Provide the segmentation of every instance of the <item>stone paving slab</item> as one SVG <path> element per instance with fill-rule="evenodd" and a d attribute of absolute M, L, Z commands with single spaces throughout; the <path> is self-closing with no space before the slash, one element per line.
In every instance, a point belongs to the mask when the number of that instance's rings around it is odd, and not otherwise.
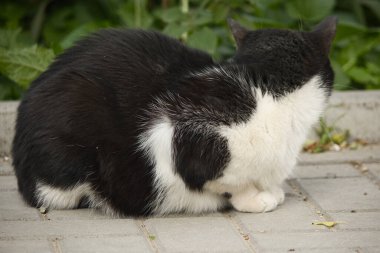
<path fill-rule="evenodd" d="M 132 236 L 116 237 L 94 238 L 71 238 L 65 239 L 60 242 L 60 248 L 62 252 L 81 253 L 104 253 L 102 252 L 111 253 L 138 253 L 153 252 L 150 246 L 143 236 L 131 235 Z"/>
<path fill-rule="evenodd" d="M 371 172 L 380 180 L 380 163 L 374 163 L 372 164 L 365 164 L 365 165 L 369 170 Z"/>
<path fill-rule="evenodd" d="M 351 91 L 346 91 L 342 92 L 333 92 L 332 96 L 329 100 L 329 104 L 324 113 L 325 118 L 327 122 L 334 123 L 334 126 L 343 129 L 350 129 L 350 135 L 362 139 L 372 140 L 376 142 L 380 142 L 380 135 L 375 133 L 380 133 L 380 118 L 377 116 L 380 115 L 380 91 L 363 92 Z"/>
<path fill-rule="evenodd" d="M 112 219 L 114 218 L 108 216 L 101 213 L 97 210 L 93 209 L 78 209 L 74 211 L 62 210 L 53 210 L 49 211 L 48 216 L 47 216 L 49 220 L 58 220 L 56 221 L 63 220 L 69 221 L 82 220 L 97 220 L 101 219 L 103 220 Z"/>
<path fill-rule="evenodd" d="M 250 250 L 246 245 L 243 238 L 233 228 L 227 220 L 221 217 L 200 217 L 196 219 L 190 217 L 186 218 L 159 218 L 149 219 L 144 222 L 151 234 L 156 237 L 156 241 L 159 251 L 168 252 L 246 252 Z"/>
<path fill-rule="evenodd" d="M 0 191 L 17 191 L 17 180 L 15 176 L 11 175 L 12 176 L 0 176 Z"/>
<path fill-rule="evenodd" d="M 135 223 L 132 219 L 111 219 L 109 220 L 76 220 L 72 222 L 64 221 L 22 221 L 2 221 L 0 229 L 0 239 L 10 239 L 14 238 L 23 239 L 42 239 L 52 237 L 62 238 L 83 236 L 84 237 L 100 237 L 113 235 L 114 236 L 121 236 L 136 235 L 140 234 L 140 231 Z"/>
<path fill-rule="evenodd" d="M 18 192 L 14 191 L 9 191 L 5 192 L 0 192 L 0 221 L 18 221 L 35 220 L 39 220 L 39 216 L 37 210 L 26 205 L 21 198 Z"/>
<path fill-rule="evenodd" d="M 159 218 L 133 219 L 129 218 L 121 219 L 112 218 L 102 214 L 96 210 L 83 209 L 73 210 L 52 210 L 43 216 L 37 210 L 26 205 L 18 193 L 16 180 L 9 161 L 0 160 L 0 253 L 49 252 L 53 253 L 88 252 L 240 252 L 321 252 L 325 253 L 354 252 L 358 253 L 380 252 L 380 211 L 379 162 L 380 146 L 366 148 L 367 153 L 363 151 L 335 152 L 320 154 L 315 157 L 303 155 L 304 161 L 295 171 L 295 176 L 284 185 L 286 196 L 285 203 L 273 212 L 259 214 L 241 213 L 233 211 L 200 215 L 171 215 Z M 312 225 L 316 221 L 335 221 L 339 223 L 334 228 Z M 357 163 L 351 163 L 353 157 Z"/>
<path fill-rule="evenodd" d="M 360 176 L 360 172 L 356 169 L 355 169 L 353 165 L 349 163 L 345 163 L 341 164 L 331 164 L 309 165 L 297 166 L 293 174 L 294 174 L 292 178 L 327 178 L 348 177 L 355 177 Z"/>
<path fill-rule="evenodd" d="M 0 240 L 0 252 L 3 253 L 22 253 L 20 252 L 29 253 L 50 253 L 51 249 L 47 240 L 38 240 L 40 241 L 32 240 L 22 240 L 14 241 L 12 240 L 8 241 L 4 241 Z"/>
<path fill-rule="evenodd" d="M 14 175 L 14 171 L 11 165 L 11 158 L 10 160 L 7 156 L 5 160 L 3 156 L 2 158 L 0 155 L 0 176 L 5 175 Z"/>
<path fill-rule="evenodd" d="M 301 180 L 300 183 L 315 201 L 325 210 L 365 210 L 380 209 L 380 190 L 366 178 L 359 177 L 357 178 L 347 178 L 325 179 L 319 179 Z"/>
<path fill-rule="evenodd" d="M 376 230 L 380 231 L 380 213 L 378 212 L 357 212 L 351 213 L 330 213 L 329 214 L 332 218 L 340 224 L 338 225 L 341 230 L 345 229 L 358 230 Z"/>
<path fill-rule="evenodd" d="M 380 231 L 341 231 L 337 232 L 330 231 L 326 232 L 318 232 L 320 233 L 310 232 L 298 233 L 292 232 L 284 234 L 283 233 L 269 234 L 257 234 L 256 239 L 259 243 L 259 247 L 266 252 L 277 252 L 275 251 L 284 252 L 288 251 L 293 248 L 295 252 L 307 252 L 311 250 L 319 252 L 326 252 L 328 249 L 331 252 L 335 252 L 338 250 L 343 250 L 343 252 L 356 252 L 350 250 L 356 248 L 360 248 L 360 245 L 365 245 L 368 247 L 380 247 Z"/>
<path fill-rule="evenodd" d="M 18 101 L 12 101 L 10 102 L 0 102 L 0 156 L 4 153 L 8 154 L 10 153 L 11 145 L 14 134 L 15 125 L 16 119 L 16 112 L 18 105 Z"/>

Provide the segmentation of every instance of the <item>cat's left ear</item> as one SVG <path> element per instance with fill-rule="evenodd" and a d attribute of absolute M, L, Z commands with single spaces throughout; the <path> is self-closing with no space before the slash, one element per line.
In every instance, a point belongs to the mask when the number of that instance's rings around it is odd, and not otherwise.
<path fill-rule="evenodd" d="M 336 33 L 337 20 L 338 20 L 336 16 L 332 16 L 325 18 L 322 22 L 317 25 L 311 33 L 315 34 L 318 39 L 323 51 L 327 56 L 329 52 L 331 45 Z"/>
<path fill-rule="evenodd" d="M 233 36 L 237 45 L 237 47 L 239 47 L 241 46 L 244 39 L 248 32 L 248 29 L 247 29 L 234 20 L 230 18 L 228 18 L 227 21 Z"/>

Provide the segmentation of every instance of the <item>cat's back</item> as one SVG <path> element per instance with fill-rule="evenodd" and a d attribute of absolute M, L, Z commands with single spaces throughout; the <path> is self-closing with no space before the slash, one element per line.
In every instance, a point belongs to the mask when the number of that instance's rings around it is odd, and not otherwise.
<path fill-rule="evenodd" d="M 35 83 L 38 83 L 45 78 L 50 78 L 70 72 L 81 73 L 90 77 L 91 75 L 99 79 L 106 78 L 111 82 L 125 83 L 129 81 L 149 81 L 150 83 L 161 78 L 162 79 L 180 75 L 191 70 L 197 70 L 213 63 L 212 58 L 204 52 L 187 47 L 179 41 L 154 31 L 149 31 L 133 29 L 103 29 L 79 41 L 71 48 L 67 50 L 61 55 L 55 61 L 50 67 Z"/>
<path fill-rule="evenodd" d="M 83 121 L 83 123 L 96 125 L 99 120 L 114 122 L 129 119 L 125 124 L 131 128 L 137 127 L 131 125 L 134 119 L 155 97 L 169 89 L 182 75 L 205 67 L 214 63 L 207 53 L 187 47 L 179 41 L 157 32 L 132 29 L 104 29 L 81 40 L 58 57 L 44 73 L 32 83 L 30 88 L 26 93 L 19 109 L 20 114 L 27 115 L 34 114 L 42 118 L 53 119 L 55 115 L 59 115 L 51 124 L 67 125 L 71 122 Z M 36 117 L 19 117 L 19 125 L 22 125 L 22 118 L 32 122 L 36 125 L 47 125 L 39 120 L 35 123 Z"/>
<path fill-rule="evenodd" d="M 89 110 L 96 110 L 101 111 L 110 104 L 117 106 L 126 102 L 130 105 L 141 106 L 148 103 L 151 98 L 164 92 L 177 82 L 184 74 L 200 69 L 213 64 L 213 60 L 207 53 L 187 47 L 179 41 L 157 32 L 132 29 L 104 29 L 79 41 L 72 47 L 56 58 L 49 68 L 34 81 L 24 97 L 21 108 L 28 101 L 32 101 L 27 107 L 34 107 L 38 110 L 49 104 L 51 108 L 61 108 L 61 104 L 66 104 L 69 108 L 78 108 L 89 104 Z"/>

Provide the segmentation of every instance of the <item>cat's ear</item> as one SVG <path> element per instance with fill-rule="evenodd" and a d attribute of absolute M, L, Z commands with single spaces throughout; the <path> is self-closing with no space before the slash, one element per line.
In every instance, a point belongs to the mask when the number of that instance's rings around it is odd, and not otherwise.
<path fill-rule="evenodd" d="M 237 47 L 240 47 L 244 39 L 248 32 L 248 29 L 247 29 L 234 20 L 230 18 L 228 18 L 227 21 L 233 36 L 237 45 Z"/>
<path fill-rule="evenodd" d="M 318 39 L 323 51 L 327 56 L 329 52 L 331 45 L 336 33 L 337 19 L 338 18 L 334 16 L 330 16 L 330 17 L 325 18 L 322 22 L 317 25 L 311 33 L 315 34 Z"/>

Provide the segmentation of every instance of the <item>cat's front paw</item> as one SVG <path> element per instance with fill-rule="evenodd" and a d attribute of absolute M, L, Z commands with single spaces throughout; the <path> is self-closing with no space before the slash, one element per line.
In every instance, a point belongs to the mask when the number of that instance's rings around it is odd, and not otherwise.
<path fill-rule="evenodd" d="M 280 205 L 284 202 L 285 198 L 285 194 L 283 189 L 279 187 L 272 189 L 271 192 L 276 199 L 278 204 L 279 205 Z"/>
<path fill-rule="evenodd" d="M 252 198 L 253 197 L 247 198 L 247 195 L 238 196 L 232 196 L 231 201 L 231 203 L 236 210 L 243 212 L 256 212 L 254 213 L 268 212 L 273 210 L 277 207 L 278 203 L 277 199 L 272 193 L 263 191 L 265 192 L 260 192 Z"/>

